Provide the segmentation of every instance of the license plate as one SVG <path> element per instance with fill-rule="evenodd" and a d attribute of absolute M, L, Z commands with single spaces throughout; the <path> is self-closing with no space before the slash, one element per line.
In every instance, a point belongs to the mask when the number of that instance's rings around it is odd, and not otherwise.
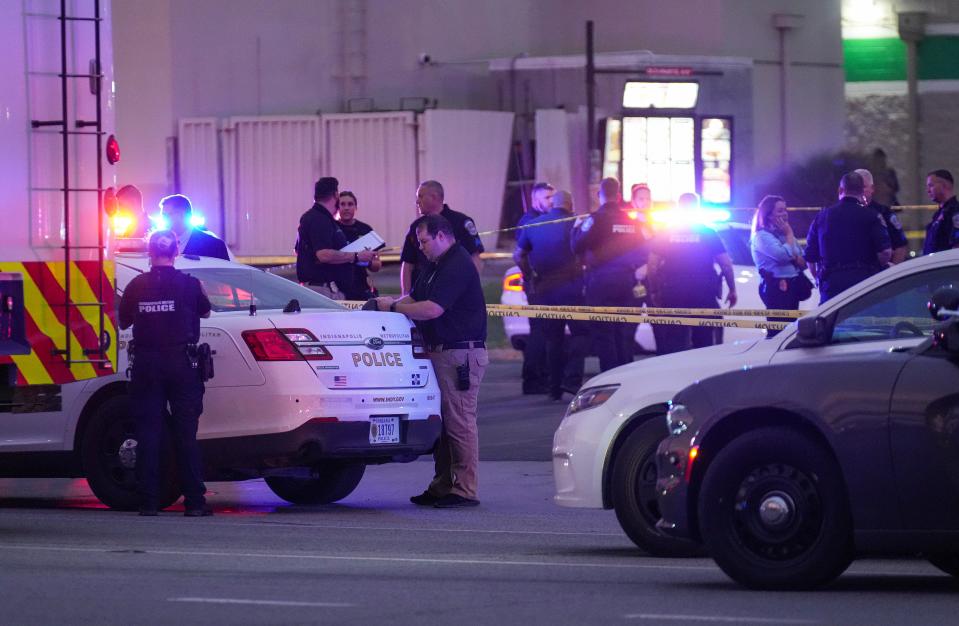
<path fill-rule="evenodd" d="M 369 440 L 371 444 L 387 444 L 400 442 L 400 420 L 398 416 L 381 416 L 379 417 L 370 417 L 370 423 Z"/>

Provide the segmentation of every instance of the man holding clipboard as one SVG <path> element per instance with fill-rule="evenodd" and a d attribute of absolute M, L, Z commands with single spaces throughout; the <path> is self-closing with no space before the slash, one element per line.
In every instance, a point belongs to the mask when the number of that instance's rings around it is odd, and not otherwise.
<path fill-rule="evenodd" d="M 356 218 L 356 211 L 358 207 L 356 195 L 351 191 L 341 191 L 339 195 L 337 222 L 350 244 L 345 250 L 350 251 L 370 250 L 376 251 L 384 247 L 385 243 L 375 232 L 372 227 Z M 354 265 L 353 270 L 352 281 L 343 288 L 347 300 L 367 300 L 378 295 L 369 272 L 378 272 L 383 266 L 379 256 L 375 255 L 368 264 L 361 262 Z"/>
<path fill-rule="evenodd" d="M 346 300 L 345 290 L 353 283 L 353 265 L 370 262 L 376 256 L 374 252 L 361 246 L 353 250 L 335 218 L 339 199 L 337 178 L 323 177 L 315 184 L 314 197 L 315 203 L 300 219 L 295 249 L 297 257 L 296 268 L 298 281 L 320 294 L 335 300 Z"/>

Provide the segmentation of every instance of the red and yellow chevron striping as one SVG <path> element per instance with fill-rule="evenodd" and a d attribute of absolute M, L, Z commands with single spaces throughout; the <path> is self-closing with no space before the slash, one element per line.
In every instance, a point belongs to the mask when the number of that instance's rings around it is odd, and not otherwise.
<path fill-rule="evenodd" d="M 70 261 L 70 302 L 73 306 L 67 307 L 67 266 L 61 262 L 0 262 L 0 271 L 20 273 L 23 277 L 27 339 L 31 347 L 30 355 L 0 356 L 0 363 L 13 363 L 17 370 L 17 385 L 50 384 L 61 384 L 113 374 L 117 366 L 117 336 L 115 294 L 115 265 L 111 262 L 104 262 L 102 266 L 96 261 Z M 96 349 L 99 345 L 100 307 L 90 305 L 100 301 L 101 290 L 103 306 L 103 331 L 108 336 L 107 363 L 91 363 L 86 361 L 102 358 L 100 354 L 85 354 L 85 350 Z M 69 336 L 71 364 L 67 363 L 65 355 L 58 352 L 66 349 Z M 69 316 L 69 334 L 66 326 Z"/>

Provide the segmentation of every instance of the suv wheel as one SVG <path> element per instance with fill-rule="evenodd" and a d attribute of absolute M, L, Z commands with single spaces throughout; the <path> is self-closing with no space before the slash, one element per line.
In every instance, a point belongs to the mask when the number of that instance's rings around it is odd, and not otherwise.
<path fill-rule="evenodd" d="M 343 499 L 353 492 L 364 475 L 365 465 L 360 463 L 342 464 L 322 464 L 317 469 L 319 476 L 315 478 L 301 478 L 278 476 L 266 477 L 265 482 L 276 495 L 292 504 L 307 505 L 327 504 Z"/>
<path fill-rule="evenodd" d="M 657 474 L 655 456 L 657 445 L 668 435 L 664 419 L 657 416 L 648 420 L 630 434 L 616 455 L 611 480 L 611 493 L 613 505 L 619 523 L 628 536 L 638 547 L 652 556 L 667 557 L 680 557 L 702 555 L 702 549 L 694 543 L 665 535 L 655 527 L 660 518 L 656 487 Z"/>
<path fill-rule="evenodd" d="M 852 560 L 852 522 L 840 469 L 828 450 L 802 433 L 790 428 L 765 428 L 742 435 L 720 450 L 706 471 L 700 494 L 698 509 L 701 533 L 709 553 L 726 574 L 747 587 L 762 589 L 812 588 L 826 584 L 840 575 Z"/>
<path fill-rule="evenodd" d="M 83 470 L 89 485 L 95 496 L 108 507 L 119 510 L 136 510 L 139 505 L 135 470 L 137 438 L 130 398 L 124 395 L 109 398 L 99 406 L 84 430 L 81 442 L 80 453 Z M 176 479 L 175 464 L 169 433 L 165 432 L 162 448 L 160 474 L 161 478 L 159 508 L 163 509 L 174 503 L 180 495 Z"/>

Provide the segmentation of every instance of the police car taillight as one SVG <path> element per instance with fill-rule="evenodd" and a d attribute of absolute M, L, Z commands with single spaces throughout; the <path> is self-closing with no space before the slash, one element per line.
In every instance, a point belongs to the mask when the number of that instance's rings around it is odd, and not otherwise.
<path fill-rule="evenodd" d="M 523 286 L 522 273 L 518 272 L 508 274 L 504 277 L 503 286 L 503 291 L 512 291 L 516 292 L 523 291 Z"/>
<path fill-rule="evenodd" d="M 304 359 L 309 360 L 332 360 L 332 355 L 323 345 L 318 342 L 316 338 L 309 330 L 303 329 L 281 329 L 280 332 L 291 342 L 292 342 Z"/>
<path fill-rule="evenodd" d="M 295 361 L 304 359 L 297 348 L 286 336 L 276 329 L 256 330 L 244 331 L 240 334 L 257 361 Z"/>
<path fill-rule="evenodd" d="M 426 349 L 425 342 L 419 329 L 413 327 L 411 330 L 411 336 L 412 350 L 414 358 L 429 358 Z"/>

